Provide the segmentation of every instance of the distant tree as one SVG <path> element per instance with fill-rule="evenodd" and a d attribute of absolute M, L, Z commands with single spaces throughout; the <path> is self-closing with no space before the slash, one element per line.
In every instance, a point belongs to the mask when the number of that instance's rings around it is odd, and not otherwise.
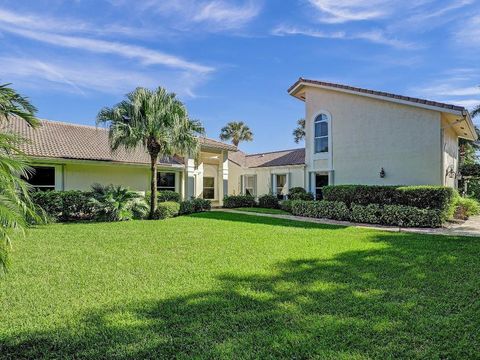
<path fill-rule="evenodd" d="M 222 141 L 226 141 L 231 140 L 234 145 L 238 146 L 240 142 L 245 141 L 253 141 L 253 134 L 249 127 L 243 122 L 229 122 L 226 126 L 221 129 L 220 138 Z"/>
<path fill-rule="evenodd" d="M 190 119 L 183 103 L 177 99 L 175 93 L 169 93 L 164 89 L 160 87 L 153 91 L 145 88 L 138 88 L 126 95 L 126 99 L 112 108 L 105 107 L 97 114 L 97 123 L 104 123 L 109 124 L 109 130 L 110 144 L 113 151 L 121 147 L 128 149 L 133 149 L 139 146 L 143 146 L 150 156 L 151 164 L 151 182 L 150 187 L 151 193 L 149 218 L 153 219 L 156 215 L 157 205 L 157 171 L 158 161 L 160 157 L 179 155 L 195 155 L 200 147 L 197 135 L 204 134 L 204 129 L 200 122 Z"/>
<path fill-rule="evenodd" d="M 3 132 L 0 127 L 0 271 L 6 271 L 8 262 L 8 251 L 11 245 L 12 238 L 17 234 L 22 234 L 30 222 L 40 220 L 29 195 L 29 185 L 22 179 L 30 177 L 31 169 L 27 166 L 26 159 L 17 147 L 24 140 L 16 135 Z M 7 84 L 0 85 L 0 125 L 4 124 L 14 117 L 20 118 L 27 122 L 30 126 L 35 127 L 39 125 L 39 121 L 35 117 L 36 108 L 24 97 L 19 94 Z"/>
<path fill-rule="evenodd" d="M 293 130 L 293 134 L 295 143 L 298 143 L 305 138 L 306 133 L 305 132 L 305 119 L 302 118 L 302 119 L 297 120 L 297 127 Z"/>

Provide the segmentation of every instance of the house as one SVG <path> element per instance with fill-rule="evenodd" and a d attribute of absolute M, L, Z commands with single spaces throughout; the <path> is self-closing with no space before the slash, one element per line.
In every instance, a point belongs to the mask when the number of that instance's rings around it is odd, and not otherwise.
<path fill-rule="evenodd" d="M 458 138 L 476 140 L 477 136 L 470 115 L 464 107 L 338 84 L 301 78 L 287 90 L 289 94 L 305 103 L 306 134 L 305 148 L 247 155 L 231 145 L 207 138 L 200 138 L 201 150 L 197 159 L 176 157 L 159 159 L 158 189 L 178 191 L 183 198 L 204 197 L 221 205 L 224 194 L 250 194 L 257 197 L 270 192 L 284 199 L 291 187 L 302 187 L 319 196 L 322 187 L 328 184 L 430 185 L 443 185 L 455 187 L 458 174 Z M 36 188 L 61 190 L 78 189 L 87 190 L 94 183 L 125 185 L 136 191 L 147 191 L 149 187 L 149 157 L 142 148 L 128 152 L 122 149 L 115 152 L 110 151 L 107 129 L 45 120 L 39 129 L 32 129 L 16 119 L 8 124 L 8 129 L 28 139 L 22 150 L 31 157 L 36 173 L 30 181 Z"/>

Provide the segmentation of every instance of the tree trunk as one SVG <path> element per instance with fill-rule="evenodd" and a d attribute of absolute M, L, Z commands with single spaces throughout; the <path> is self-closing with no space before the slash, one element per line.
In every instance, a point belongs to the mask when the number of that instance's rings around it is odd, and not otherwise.
<path fill-rule="evenodd" d="M 158 203 L 157 194 L 157 166 L 158 154 L 151 154 L 151 180 L 150 189 L 151 193 L 150 204 L 150 210 L 149 217 L 150 219 L 154 219 L 157 208 L 157 201 Z"/>

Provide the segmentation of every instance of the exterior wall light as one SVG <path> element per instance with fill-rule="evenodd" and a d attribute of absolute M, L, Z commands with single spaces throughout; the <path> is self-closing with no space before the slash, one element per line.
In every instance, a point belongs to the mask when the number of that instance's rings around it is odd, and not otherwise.
<path fill-rule="evenodd" d="M 386 174 L 384 168 L 382 167 L 379 174 L 380 178 L 385 178 Z"/>

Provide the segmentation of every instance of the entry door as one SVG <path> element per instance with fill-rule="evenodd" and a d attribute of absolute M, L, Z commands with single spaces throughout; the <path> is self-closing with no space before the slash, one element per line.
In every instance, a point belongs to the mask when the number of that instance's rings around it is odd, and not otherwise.
<path fill-rule="evenodd" d="M 203 198 L 206 199 L 213 200 L 215 197 L 215 178 L 213 177 L 204 177 L 203 180 Z"/>
<path fill-rule="evenodd" d="M 323 199 L 322 189 L 323 187 L 328 185 L 329 184 L 329 180 L 328 175 L 316 174 L 315 179 L 315 196 L 316 200 L 320 200 Z"/>

